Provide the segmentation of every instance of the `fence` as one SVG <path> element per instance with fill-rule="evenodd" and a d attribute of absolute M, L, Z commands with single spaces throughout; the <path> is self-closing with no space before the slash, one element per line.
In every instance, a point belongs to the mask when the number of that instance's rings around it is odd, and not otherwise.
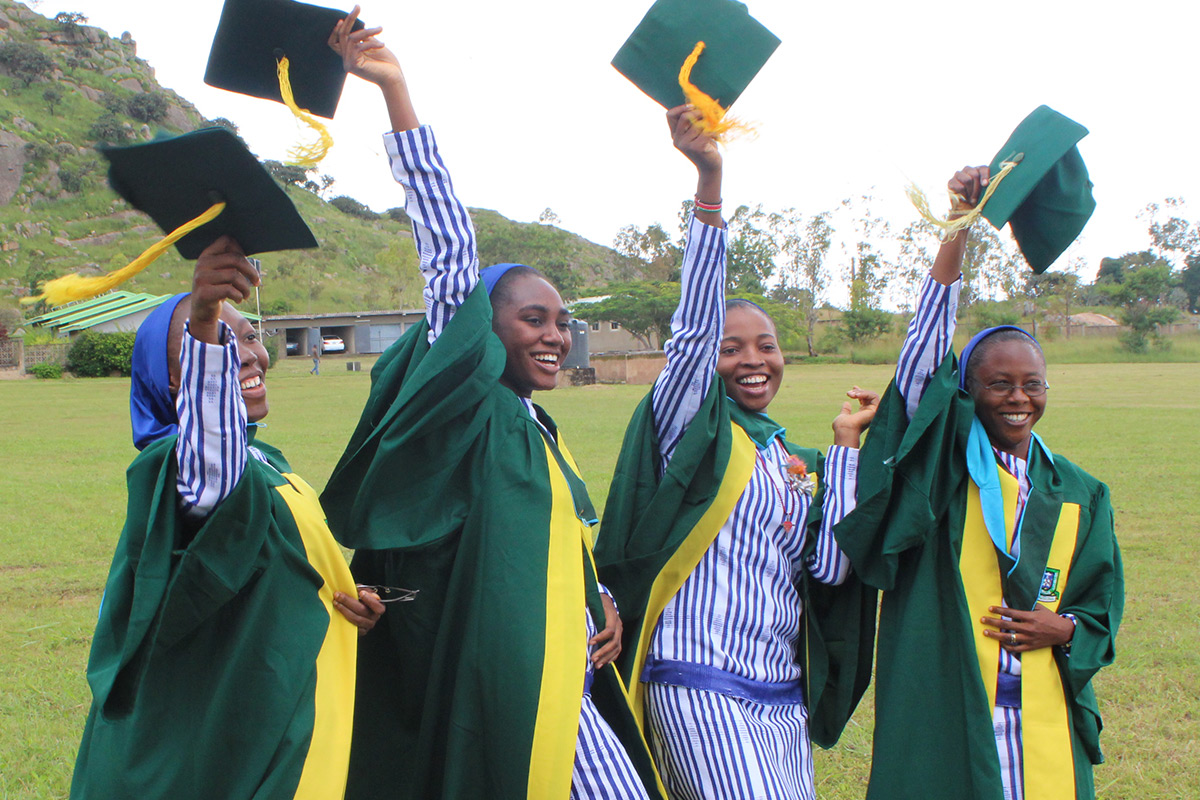
<path fill-rule="evenodd" d="M 25 346 L 24 361 L 26 370 L 35 365 L 45 363 L 51 363 L 66 367 L 70 343 L 58 343 Z"/>
<path fill-rule="evenodd" d="M 23 342 L 19 339 L 5 339 L 0 341 L 0 369 L 20 369 L 23 365 Z"/>
<path fill-rule="evenodd" d="M 70 342 L 26 346 L 21 338 L 11 338 L 0 341 L 0 369 L 15 369 L 26 371 L 37 364 L 50 363 L 66 367 Z"/>

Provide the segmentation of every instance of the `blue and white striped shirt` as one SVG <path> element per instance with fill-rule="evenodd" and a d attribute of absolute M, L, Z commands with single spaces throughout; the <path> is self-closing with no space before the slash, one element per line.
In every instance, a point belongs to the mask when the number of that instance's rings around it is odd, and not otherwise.
<path fill-rule="evenodd" d="M 651 658 L 690 662 L 714 667 L 755 681 L 780 682 L 798 679 L 801 671 L 794 656 L 802 609 L 795 581 L 800 570 L 807 568 L 817 580 L 835 585 L 845 580 L 850 564 L 834 543 L 832 525 L 853 508 L 858 450 L 841 447 L 830 448 L 825 470 L 826 498 L 816 557 L 806 566 L 801 559 L 811 498 L 791 487 L 785 476 L 788 454 L 778 436 L 760 450 L 750 482 L 714 541 L 697 566 L 665 608 L 651 641 Z M 725 230 L 692 219 L 685 250 L 681 302 L 672 319 L 672 338 L 665 346 L 668 362 L 653 389 L 652 404 L 664 467 L 700 406 L 714 376 L 724 327 Z"/>
<path fill-rule="evenodd" d="M 384 141 L 394 179 L 404 186 L 406 195 L 405 209 L 412 222 L 413 231 L 420 258 L 420 269 L 425 280 L 424 297 L 430 330 L 429 339 L 431 345 L 479 281 L 479 268 L 474 228 L 466 208 L 455 195 L 450 175 L 439 154 L 432 129 L 427 125 L 415 129 L 385 134 Z"/>
<path fill-rule="evenodd" d="M 176 400 L 179 428 L 176 450 L 178 466 L 177 487 L 182 513 L 193 519 L 204 519 L 233 491 L 245 470 L 247 454 L 266 463 L 262 453 L 248 446 L 246 411 L 239 384 L 240 359 L 234 332 L 223 320 L 219 325 L 219 338 L 222 344 L 211 345 L 193 338 L 186 323 L 181 348 L 181 378 Z"/>

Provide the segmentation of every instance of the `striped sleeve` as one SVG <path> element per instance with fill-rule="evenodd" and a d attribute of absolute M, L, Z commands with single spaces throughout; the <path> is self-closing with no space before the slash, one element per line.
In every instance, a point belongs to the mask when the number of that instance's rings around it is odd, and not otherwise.
<path fill-rule="evenodd" d="M 690 223 L 682 270 L 681 301 L 671 319 L 672 337 L 664 346 L 668 362 L 653 387 L 652 402 L 655 425 L 665 464 L 699 408 L 715 372 L 720 340 L 724 327 L 724 305 L 726 230 L 700 222 L 693 217 Z"/>
<path fill-rule="evenodd" d="M 825 488 L 821 521 L 818 534 L 817 546 L 807 565 L 810 572 L 819 582 L 832 585 L 840 585 L 846 580 L 850 569 L 849 559 L 844 555 L 836 543 L 833 531 L 833 526 L 854 509 L 856 500 L 858 449 L 834 445 L 827 451 L 825 462 Z"/>
<path fill-rule="evenodd" d="M 898 389 L 905 399 L 908 416 L 913 416 L 931 376 L 951 349 L 956 322 L 957 307 L 961 285 L 961 277 L 948 287 L 927 276 L 921 290 L 916 312 L 908 328 L 898 361 L 895 382 Z"/>
<path fill-rule="evenodd" d="M 240 360 L 235 336 L 230 326 L 220 322 L 220 339 L 223 344 L 210 345 L 193 338 L 186 325 L 181 348 L 181 373 L 176 405 L 179 421 L 179 433 L 176 446 L 178 466 L 177 484 L 181 509 L 186 516 L 197 519 L 205 518 L 232 492 L 245 470 L 247 453 L 246 412 L 239 385 Z"/>
<path fill-rule="evenodd" d="M 424 298 L 430 330 L 430 344 L 440 335 L 458 307 L 462 304 L 478 282 L 478 260 L 474 229 L 467 210 L 455 195 L 449 173 L 440 157 L 432 129 L 426 125 L 412 130 L 385 134 L 384 140 L 394 179 L 405 187 L 407 213 L 412 221 L 414 237 L 420 257 L 420 268 L 425 281 Z"/>

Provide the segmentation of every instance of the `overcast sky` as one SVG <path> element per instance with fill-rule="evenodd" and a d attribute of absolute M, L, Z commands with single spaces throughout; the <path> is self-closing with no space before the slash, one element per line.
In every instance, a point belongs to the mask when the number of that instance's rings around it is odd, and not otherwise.
<path fill-rule="evenodd" d="M 726 153 L 725 205 L 763 203 L 768 209 L 797 208 L 807 215 L 835 207 L 842 198 L 874 190 L 881 211 L 897 230 L 916 217 L 902 191 L 909 178 L 928 190 L 942 209 L 945 182 L 957 167 L 988 162 L 1019 121 L 1041 103 L 1049 105 L 1091 129 L 1079 146 L 1096 187 L 1097 210 L 1071 254 L 1085 258 L 1089 277 L 1101 258 L 1148 246 L 1139 210 L 1170 195 L 1192 199 L 1193 216 L 1200 216 L 1200 162 L 1194 151 L 1200 126 L 1196 40 L 1200 13 L 1195 4 L 1166 0 L 1114 3 L 1049 0 L 1004 2 L 750 0 L 749 10 L 784 42 L 733 109 L 759 126 L 758 140 L 731 144 Z M 673 228 L 679 203 L 695 190 L 693 167 L 671 149 L 662 110 L 610 66 L 611 58 L 648 8 L 651 0 L 584 3 L 567 0 L 380 0 L 364 3 L 364 22 L 385 27 L 381 37 L 401 59 L 421 121 L 433 125 L 463 202 L 531 222 L 549 205 L 561 218 L 561 226 L 607 245 L 622 225 L 661 222 Z M 42 0 L 34 7 L 45 16 L 75 10 L 116 36 L 128 30 L 163 84 L 195 103 L 206 116 L 231 118 L 259 157 L 282 159 L 301 134 L 284 106 L 206 87 L 203 75 L 222 0 Z M 353 196 L 379 211 L 403 203 L 403 194 L 391 181 L 380 138 L 388 123 L 376 89 L 351 77 L 331 129 L 337 145 L 319 169 L 336 177 L 335 193 Z"/>

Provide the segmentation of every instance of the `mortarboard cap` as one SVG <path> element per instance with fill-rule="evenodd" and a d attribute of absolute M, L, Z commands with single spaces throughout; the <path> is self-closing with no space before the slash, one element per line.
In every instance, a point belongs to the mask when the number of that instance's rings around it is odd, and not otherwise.
<path fill-rule="evenodd" d="M 98 148 L 110 164 L 108 177 L 111 187 L 135 208 L 147 214 L 167 233 L 200 216 L 215 203 L 225 201 L 226 207 L 218 216 L 179 239 L 175 246 L 185 259 L 196 259 L 208 245 L 225 234 L 232 236 L 247 254 L 316 247 L 316 240 L 288 196 L 238 138 L 225 128 L 207 128 L 134 146 Z"/>
<path fill-rule="evenodd" d="M 278 57 L 286 56 L 289 61 L 289 74 L 296 105 L 324 118 L 333 118 L 345 81 L 342 59 L 330 49 L 327 43 L 334 26 L 348 15 L 338 10 L 286 0 L 226 0 L 214 39 L 204 79 L 211 86 L 282 103 L 277 66 Z M 362 21 L 355 20 L 354 31 L 363 28 Z"/>
<path fill-rule="evenodd" d="M 612 65 L 646 94 L 666 108 L 671 108 L 687 102 L 679 83 L 680 68 L 698 42 L 705 41 L 706 49 L 691 73 L 691 82 L 727 110 L 732 105 L 757 74 L 779 45 L 781 41 L 749 14 L 745 5 L 734 0 L 657 0 L 613 59 Z"/>
<path fill-rule="evenodd" d="M 1044 105 L 1039 107 L 1023 120 L 994 158 L 990 166 L 992 176 L 999 174 L 1003 162 L 1020 161 L 999 184 L 981 212 L 998 230 L 1008 223 L 1025 259 L 1035 273 L 1043 273 L 1079 235 L 1095 209 L 1092 186 L 1086 167 L 1076 145 L 1089 131 L 1081 125 Z"/>

